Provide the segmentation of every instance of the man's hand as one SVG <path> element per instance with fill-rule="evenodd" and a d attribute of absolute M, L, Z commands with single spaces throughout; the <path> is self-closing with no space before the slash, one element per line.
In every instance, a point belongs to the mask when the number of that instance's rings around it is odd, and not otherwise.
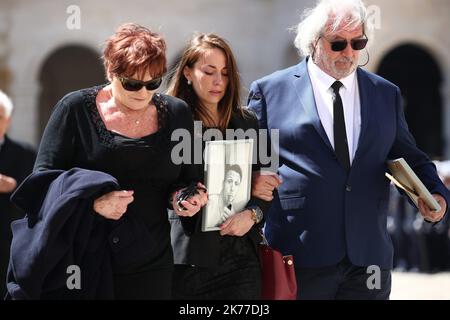
<path fill-rule="evenodd" d="M 252 211 L 247 209 L 243 211 L 233 215 L 224 222 L 220 227 L 221 228 L 220 233 L 222 235 L 238 236 L 242 236 L 246 234 L 251 228 L 255 223 L 252 217 Z"/>
<path fill-rule="evenodd" d="M 269 201 L 273 200 L 273 190 L 279 186 L 282 182 L 281 178 L 276 174 L 266 174 L 259 172 L 254 172 L 252 179 L 252 196 L 260 199 L 265 201 Z"/>
<path fill-rule="evenodd" d="M 441 206 L 441 210 L 439 211 L 432 211 L 425 203 L 423 199 L 419 198 L 418 202 L 419 210 L 424 219 L 431 222 L 436 222 L 440 221 L 443 217 L 445 213 L 447 208 L 447 204 L 445 200 L 442 196 L 437 194 L 433 194 L 433 196 L 439 204 Z"/>
<path fill-rule="evenodd" d="M 13 178 L 6 175 L 0 174 L 0 193 L 10 193 L 16 188 L 17 184 L 16 180 Z"/>

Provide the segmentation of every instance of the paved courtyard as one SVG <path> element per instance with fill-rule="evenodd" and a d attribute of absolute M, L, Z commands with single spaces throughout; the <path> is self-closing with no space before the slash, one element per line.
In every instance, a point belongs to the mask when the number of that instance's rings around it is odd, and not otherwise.
<path fill-rule="evenodd" d="M 450 300 L 450 273 L 425 274 L 419 273 L 415 273 L 393 272 L 392 277 L 392 283 L 391 300 Z"/>

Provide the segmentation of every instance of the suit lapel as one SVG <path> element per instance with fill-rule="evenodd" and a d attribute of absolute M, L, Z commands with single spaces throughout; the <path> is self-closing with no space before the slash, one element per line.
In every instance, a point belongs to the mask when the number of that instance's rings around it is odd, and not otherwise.
<path fill-rule="evenodd" d="M 294 75 L 294 79 L 293 84 L 301 105 L 305 111 L 305 114 L 309 117 L 311 122 L 321 138 L 328 147 L 334 152 L 333 148 L 323 127 L 319 117 L 315 101 L 314 94 L 311 82 L 307 70 L 307 59 L 304 59 L 298 66 L 298 72 Z"/>
<path fill-rule="evenodd" d="M 372 83 L 362 69 L 358 68 L 357 73 L 358 85 L 360 98 L 361 116 L 361 128 L 360 135 L 357 148 L 355 155 L 355 159 L 356 161 L 363 148 L 366 142 L 367 136 L 367 129 L 369 121 L 369 114 L 371 107 L 372 109 L 371 102 L 373 101 L 372 94 L 375 89 Z"/>

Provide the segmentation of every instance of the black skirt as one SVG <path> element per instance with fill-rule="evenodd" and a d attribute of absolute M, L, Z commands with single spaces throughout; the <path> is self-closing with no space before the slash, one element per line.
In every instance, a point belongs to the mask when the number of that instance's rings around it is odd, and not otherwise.
<path fill-rule="evenodd" d="M 247 237 L 224 236 L 220 242 L 220 264 L 216 267 L 201 267 L 186 265 L 175 265 L 172 295 L 173 299 L 182 300 L 256 300 L 261 298 L 261 277 L 259 259 L 254 247 L 249 238 Z"/>

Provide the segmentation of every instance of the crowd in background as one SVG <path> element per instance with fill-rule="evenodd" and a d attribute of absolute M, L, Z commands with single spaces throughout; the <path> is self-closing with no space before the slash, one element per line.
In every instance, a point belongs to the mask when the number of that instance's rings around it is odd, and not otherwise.
<path fill-rule="evenodd" d="M 391 184 L 391 192 L 389 205 L 388 230 L 393 242 L 394 248 L 394 269 L 398 271 L 424 272 L 431 273 L 446 271 L 450 271 L 450 218 L 447 216 L 439 223 L 435 225 L 425 222 L 416 208 L 411 205 L 405 197 L 401 196 L 394 186 Z M 440 176 L 447 187 L 450 187 L 450 161 L 435 161 Z"/>

